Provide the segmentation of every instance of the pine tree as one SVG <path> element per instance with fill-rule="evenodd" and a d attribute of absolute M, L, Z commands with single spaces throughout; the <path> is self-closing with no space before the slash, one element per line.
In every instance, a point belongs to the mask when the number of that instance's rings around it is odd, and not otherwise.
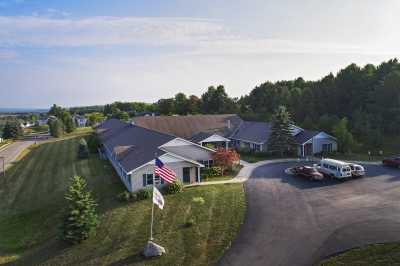
<path fill-rule="evenodd" d="M 8 121 L 5 125 L 3 131 L 3 135 L 1 136 L 5 139 L 14 139 L 19 137 L 23 135 L 23 129 L 22 129 L 20 124 L 16 121 Z"/>
<path fill-rule="evenodd" d="M 78 176 L 74 176 L 71 180 L 71 184 L 68 191 L 65 196 L 65 198 L 68 202 L 68 212 L 65 217 L 62 227 L 62 238 L 66 241 L 72 244 L 77 244 L 88 238 L 95 230 L 98 224 L 98 218 L 95 209 L 97 205 L 91 194 L 87 189 L 87 184 L 85 180 Z"/>
<path fill-rule="evenodd" d="M 290 152 L 294 149 L 295 145 L 295 141 L 291 129 L 292 124 L 289 112 L 287 111 L 285 106 L 279 106 L 275 113 L 273 117 L 271 132 L 268 143 L 268 151 L 274 153 L 278 153 L 281 157 L 286 153 Z"/>

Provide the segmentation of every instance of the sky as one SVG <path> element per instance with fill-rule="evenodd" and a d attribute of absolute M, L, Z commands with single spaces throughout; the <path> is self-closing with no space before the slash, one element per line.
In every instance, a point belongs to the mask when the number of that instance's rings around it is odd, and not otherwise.
<path fill-rule="evenodd" d="M 400 1 L 396 0 L 332 0 L 328 1 L 312 0 L 259 0 L 172 0 L 141 0 L 64 0 L 0 0 L 0 107 L 27 108 L 45 108 L 54 103 L 67 107 L 110 103 L 114 101 L 138 101 L 153 102 L 161 98 L 173 97 L 177 92 L 200 95 L 211 85 L 224 85 L 229 95 L 237 97 L 248 93 L 256 86 L 264 82 L 302 77 L 308 80 L 317 80 L 330 73 L 334 73 L 351 63 L 362 65 L 369 63 L 377 64 L 400 56 L 400 37 L 398 33 Z"/>

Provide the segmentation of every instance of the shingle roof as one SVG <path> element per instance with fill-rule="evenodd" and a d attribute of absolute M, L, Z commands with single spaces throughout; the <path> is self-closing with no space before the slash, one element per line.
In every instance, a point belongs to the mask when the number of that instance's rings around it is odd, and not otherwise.
<path fill-rule="evenodd" d="M 304 130 L 303 130 L 294 137 L 297 144 L 302 144 L 306 142 L 312 138 L 320 133 L 320 131 Z"/>
<path fill-rule="evenodd" d="M 244 121 L 243 122 L 239 128 L 232 137 L 234 139 L 243 140 L 256 143 L 266 143 L 268 140 L 269 136 L 271 132 L 271 123 L 264 122 Z"/>
<path fill-rule="evenodd" d="M 134 123 L 139 126 L 160 132 L 180 137 L 189 140 L 199 133 L 217 133 L 225 137 L 229 136 L 235 131 L 242 121 L 238 115 L 232 114 L 223 114 L 219 115 L 199 115 L 177 116 L 162 116 L 140 117 L 133 118 Z M 230 120 L 230 128 L 227 127 Z"/>
<path fill-rule="evenodd" d="M 98 127 L 97 131 L 101 140 L 103 145 L 109 150 L 116 153 L 117 159 L 126 171 L 130 171 L 154 159 L 155 153 L 159 156 L 165 153 L 165 152 L 157 148 L 176 137 L 161 133 L 137 126 L 125 123 L 115 119 L 111 119 L 106 121 Z"/>

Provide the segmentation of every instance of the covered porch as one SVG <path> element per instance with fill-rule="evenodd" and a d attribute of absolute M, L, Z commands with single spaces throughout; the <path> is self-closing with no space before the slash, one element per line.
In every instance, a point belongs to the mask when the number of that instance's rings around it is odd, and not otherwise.
<path fill-rule="evenodd" d="M 217 134 L 213 134 L 205 139 L 200 141 L 200 145 L 204 146 L 211 145 L 216 149 L 221 148 L 223 148 L 227 150 L 229 147 L 230 139 L 228 139 Z"/>

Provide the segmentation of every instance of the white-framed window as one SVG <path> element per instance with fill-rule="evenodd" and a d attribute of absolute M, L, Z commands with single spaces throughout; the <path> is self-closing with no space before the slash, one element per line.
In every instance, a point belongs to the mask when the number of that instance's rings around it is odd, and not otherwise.
<path fill-rule="evenodd" d="M 322 151 L 327 152 L 331 152 L 332 150 L 332 143 L 328 143 L 330 144 L 322 144 Z"/>
<path fill-rule="evenodd" d="M 153 174 L 149 174 L 145 173 L 147 174 L 143 174 L 143 186 L 153 185 Z"/>

